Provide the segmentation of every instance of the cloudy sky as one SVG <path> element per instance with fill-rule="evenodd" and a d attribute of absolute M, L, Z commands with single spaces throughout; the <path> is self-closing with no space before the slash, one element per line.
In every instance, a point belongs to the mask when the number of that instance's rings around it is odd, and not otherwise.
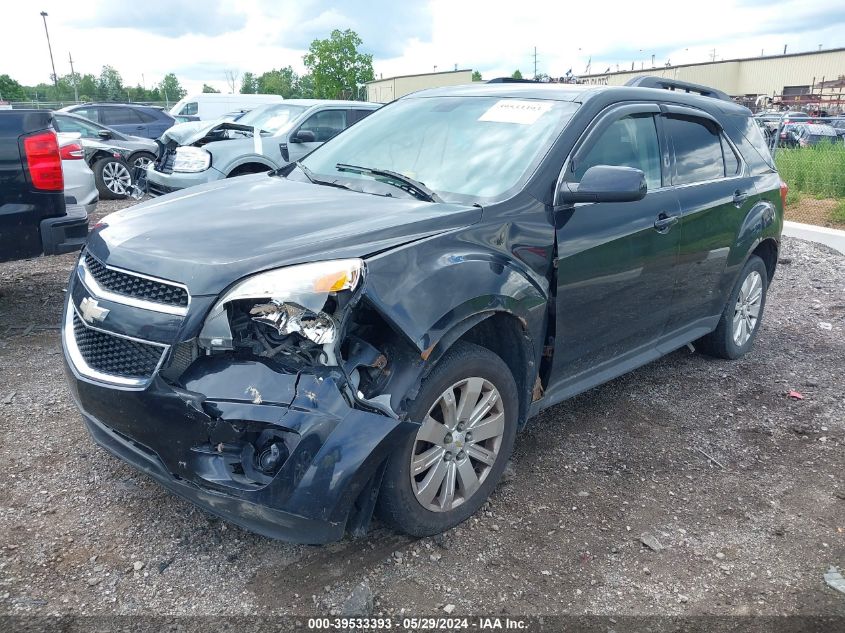
<path fill-rule="evenodd" d="M 537 47 L 537 71 L 558 77 L 570 70 L 583 75 L 590 60 L 592 72 L 646 65 L 672 64 L 780 53 L 786 44 L 789 53 L 845 46 L 845 4 L 840 0 L 710 0 L 705 3 L 657 0 L 642 2 L 619 0 L 573 3 L 546 0 L 526 2 L 491 0 L 246 0 L 40 0 L 34 3 L 6 1 L 0 7 L 4 34 L 0 38 L 0 71 L 28 85 L 50 80 L 50 63 L 40 11 L 46 11 L 58 74 L 69 73 L 68 52 L 72 52 L 77 72 L 98 74 L 103 63 L 117 67 L 127 84 L 145 83 L 149 87 L 173 71 L 190 91 L 198 91 L 206 82 L 226 92 L 225 70 L 261 72 L 289 64 L 302 73 L 302 56 L 313 38 L 327 37 L 333 28 L 353 28 L 363 37 L 365 51 L 373 54 L 376 77 L 466 68 L 479 69 L 486 79 L 520 70 L 526 76 L 534 75 L 533 47 Z"/>

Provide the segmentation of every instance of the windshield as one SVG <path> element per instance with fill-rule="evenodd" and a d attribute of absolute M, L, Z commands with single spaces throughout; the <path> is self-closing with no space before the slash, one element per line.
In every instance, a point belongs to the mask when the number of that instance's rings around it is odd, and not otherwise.
<path fill-rule="evenodd" d="M 271 133 L 275 133 L 281 130 L 287 126 L 300 114 L 308 108 L 302 106 L 282 104 L 278 105 L 270 105 L 257 108 L 243 115 L 237 122 L 240 124 L 252 126 Z"/>
<path fill-rule="evenodd" d="M 399 100 L 374 113 L 316 150 L 303 160 L 303 164 L 313 172 L 334 181 L 354 182 L 356 187 L 366 191 L 372 178 L 366 174 L 337 169 L 338 163 L 396 172 L 422 183 L 445 200 L 455 202 L 490 201 L 503 197 L 530 175 L 577 108 L 578 104 L 560 101 L 487 97 L 422 97 Z"/>

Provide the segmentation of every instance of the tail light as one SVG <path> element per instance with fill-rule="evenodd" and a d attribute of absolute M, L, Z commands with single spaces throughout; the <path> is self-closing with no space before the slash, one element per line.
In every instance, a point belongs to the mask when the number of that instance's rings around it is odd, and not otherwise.
<path fill-rule="evenodd" d="M 782 208 L 786 208 L 786 202 L 789 189 L 788 185 L 783 181 L 781 181 L 780 186 L 780 193 L 782 204 Z"/>
<path fill-rule="evenodd" d="M 61 160 L 79 160 L 84 158 L 84 151 L 80 143 L 70 143 L 60 148 L 60 156 Z"/>
<path fill-rule="evenodd" d="M 63 175 L 58 144 L 55 132 L 51 131 L 43 131 L 23 138 L 23 144 L 24 152 L 32 183 L 34 188 L 47 191 L 62 191 L 64 187 Z"/>

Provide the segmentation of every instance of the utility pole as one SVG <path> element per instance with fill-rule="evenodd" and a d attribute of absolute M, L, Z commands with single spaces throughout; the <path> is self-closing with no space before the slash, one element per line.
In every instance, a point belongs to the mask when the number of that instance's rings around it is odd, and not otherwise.
<path fill-rule="evenodd" d="M 711 50 L 711 62 L 715 62 L 716 56 L 716 50 L 715 48 Z"/>
<path fill-rule="evenodd" d="M 78 84 L 76 76 L 74 70 L 72 57 L 69 51 L 69 60 L 71 71 L 71 76 L 73 81 L 74 87 L 74 99 L 77 103 L 79 101 L 78 94 Z"/>
<path fill-rule="evenodd" d="M 538 62 L 537 49 L 535 45 L 534 50 L 533 56 L 534 62 L 534 77 L 536 80 L 538 67 Z"/>
<path fill-rule="evenodd" d="M 41 10 L 40 14 L 42 17 L 44 22 L 45 32 L 47 38 L 48 46 L 49 53 L 51 61 L 51 65 L 53 73 L 52 75 L 55 89 L 56 89 L 56 98 L 59 98 L 58 92 L 57 75 L 55 69 L 50 41 L 49 34 L 46 22 L 47 12 Z"/>

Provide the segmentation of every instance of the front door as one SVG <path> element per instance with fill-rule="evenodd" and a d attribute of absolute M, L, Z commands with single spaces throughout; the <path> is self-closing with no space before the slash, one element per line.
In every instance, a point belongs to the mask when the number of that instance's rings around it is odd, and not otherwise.
<path fill-rule="evenodd" d="M 587 133 L 568 161 L 566 180 L 577 183 L 589 167 L 596 165 L 628 166 L 643 170 L 649 190 L 644 198 L 636 202 L 579 204 L 558 214 L 557 221 L 557 279 L 556 322 L 553 371 L 550 382 L 549 392 L 578 391 L 577 385 L 592 382 L 597 375 L 613 373 L 629 359 L 634 361 L 653 347 L 669 319 L 679 245 L 679 203 L 665 173 L 668 156 L 656 119 L 658 107 L 646 104 L 639 112 L 628 105 L 607 114 L 596 123 L 597 129 Z"/>
<path fill-rule="evenodd" d="M 289 162 L 297 161 L 342 131 L 347 127 L 347 111 L 343 109 L 327 109 L 315 113 L 310 116 L 301 124 L 296 132 L 292 134 L 292 138 L 300 131 L 307 131 L 313 133 L 314 142 L 288 142 Z"/>

